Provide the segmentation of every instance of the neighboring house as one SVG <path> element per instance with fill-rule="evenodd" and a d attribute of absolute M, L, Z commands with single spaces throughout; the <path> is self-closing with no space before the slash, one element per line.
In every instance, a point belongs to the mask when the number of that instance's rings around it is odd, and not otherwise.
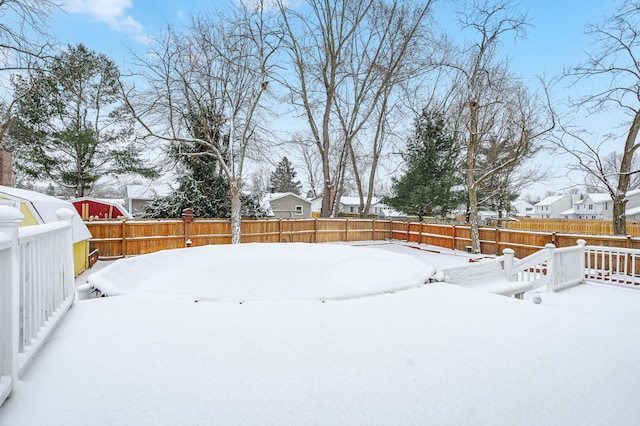
<path fill-rule="evenodd" d="M 613 201 L 608 193 L 587 193 L 583 199 L 575 202 L 572 208 L 562 212 L 561 217 L 565 219 L 590 220 L 602 220 L 609 221 L 613 220 Z M 640 190 L 632 190 L 627 193 L 626 197 L 627 201 L 625 213 L 629 220 L 636 220 L 632 218 L 637 216 L 636 210 L 640 207 Z"/>
<path fill-rule="evenodd" d="M 171 189 L 168 185 L 162 184 L 158 185 L 158 184 L 135 185 L 127 185 L 126 192 L 125 206 L 129 213 L 134 216 L 137 216 L 142 214 L 146 205 L 147 205 L 156 198 L 161 197 L 165 197 L 171 193 Z"/>
<path fill-rule="evenodd" d="M 284 193 L 267 193 L 260 204 L 267 210 L 269 216 L 280 218 L 312 218 L 312 211 L 311 209 L 312 201 L 303 197 L 290 192 Z"/>
<path fill-rule="evenodd" d="M 587 193 L 583 199 L 574 203 L 573 208 L 573 217 L 569 218 L 592 220 L 612 220 L 613 216 L 612 210 L 612 199 L 608 193 Z"/>
<path fill-rule="evenodd" d="M 640 206 L 637 206 L 626 210 L 625 214 L 627 222 L 640 222 Z"/>
<path fill-rule="evenodd" d="M 338 213 L 353 214 L 360 214 L 360 201 L 359 197 L 346 196 L 342 196 L 339 201 L 340 201 Z M 385 210 L 390 210 L 390 207 L 380 202 L 379 198 L 375 197 L 371 197 L 371 203 L 368 214 L 378 216 L 382 216 L 385 214 Z"/>
<path fill-rule="evenodd" d="M 378 216 L 382 219 L 402 221 L 404 221 L 408 220 L 408 216 L 406 213 L 399 211 L 393 209 L 389 207 L 385 207 L 387 208 L 382 208 L 380 213 Z"/>
<path fill-rule="evenodd" d="M 512 215 L 518 217 L 529 218 L 534 216 L 535 210 L 535 206 L 523 200 L 518 200 L 512 204 Z"/>
<path fill-rule="evenodd" d="M 323 196 L 318 196 L 316 197 L 311 199 L 311 211 L 312 217 L 321 217 L 322 207 Z"/>
<path fill-rule="evenodd" d="M 63 200 L 33 191 L 4 186 L 0 186 L 0 203 L 5 204 L 19 204 L 19 209 L 25 218 L 20 226 L 28 226 L 55 222 L 59 221 L 55 213 L 59 208 L 66 208 L 72 211 L 77 212 L 72 204 Z M 93 237 L 79 214 L 75 214 L 72 219 L 72 228 L 74 248 L 74 272 L 76 275 L 88 268 L 89 244 L 88 240 Z"/>
<path fill-rule="evenodd" d="M 70 200 L 74 207 L 83 220 L 100 219 L 115 219 L 132 217 L 130 213 L 123 207 L 124 200 L 120 200 L 104 199 L 88 197 L 79 198 Z"/>
<path fill-rule="evenodd" d="M 381 217 L 406 217 L 406 215 L 400 212 L 395 211 L 388 206 L 384 204 L 376 197 L 372 197 L 369 212 L 369 216 L 373 215 Z M 359 197 L 347 196 L 341 196 L 339 202 L 339 207 L 337 210 L 337 214 L 356 215 L 360 215 L 360 201 Z M 312 206 L 312 213 L 314 217 L 320 217 L 321 214 L 323 197 L 319 196 L 311 200 Z"/>
<path fill-rule="evenodd" d="M 634 209 L 632 208 L 640 207 L 640 189 L 638 189 L 634 190 L 628 191 L 626 195 L 627 203 L 625 207 L 627 209 Z"/>
<path fill-rule="evenodd" d="M 544 219 L 555 218 L 562 218 L 565 213 L 569 210 L 572 209 L 574 201 L 580 196 L 576 195 L 559 195 L 557 196 L 550 196 L 535 204 L 533 216 L 531 217 Z"/>

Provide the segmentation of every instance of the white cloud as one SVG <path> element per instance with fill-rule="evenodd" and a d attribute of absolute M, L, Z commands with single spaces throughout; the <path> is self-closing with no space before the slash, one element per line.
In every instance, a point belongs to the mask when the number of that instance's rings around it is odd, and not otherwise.
<path fill-rule="evenodd" d="M 132 7 L 132 0 L 67 0 L 66 4 L 62 7 L 69 13 L 82 14 L 88 14 L 93 20 L 106 23 L 113 30 L 127 34 L 130 37 L 139 41 L 145 41 L 147 38 L 144 33 L 143 26 L 131 16 L 126 13 L 127 9 Z"/>

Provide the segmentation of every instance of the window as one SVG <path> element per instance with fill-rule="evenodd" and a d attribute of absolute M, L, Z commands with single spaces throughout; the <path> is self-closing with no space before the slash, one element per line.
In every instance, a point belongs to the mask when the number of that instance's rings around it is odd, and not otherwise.
<path fill-rule="evenodd" d="M 589 204 L 588 207 L 589 210 L 593 210 L 593 204 Z"/>
<path fill-rule="evenodd" d="M 350 206 L 350 213 L 354 213 L 355 212 L 355 208 L 354 206 Z"/>
<path fill-rule="evenodd" d="M 295 208 L 295 214 L 298 215 L 302 215 L 303 213 L 303 206 L 301 205 L 296 205 Z"/>

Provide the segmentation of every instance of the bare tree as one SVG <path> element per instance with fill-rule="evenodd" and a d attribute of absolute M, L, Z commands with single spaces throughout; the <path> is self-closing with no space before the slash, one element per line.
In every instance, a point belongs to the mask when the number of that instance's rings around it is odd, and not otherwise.
<path fill-rule="evenodd" d="M 25 73 L 37 67 L 40 62 L 50 56 L 51 45 L 46 30 L 49 15 L 52 9 L 57 7 L 56 3 L 49 0 L 0 0 L 0 49 L 0 78 L 4 87 L 10 87 L 9 80 L 14 73 Z M 3 91 L 0 100 L 0 147 L 4 146 L 3 141 L 9 127 L 12 110 L 20 98 L 29 92 L 15 94 L 11 91 Z"/>
<path fill-rule="evenodd" d="M 595 44 L 595 51 L 589 54 L 585 62 L 566 71 L 565 75 L 578 85 L 583 81 L 594 82 L 603 88 L 574 101 L 574 106 L 586 108 L 588 113 L 595 114 L 611 110 L 618 111 L 624 116 L 621 126 L 626 130 L 624 135 L 607 137 L 609 147 L 614 139 L 620 150 L 615 169 L 611 169 L 609 162 L 608 151 L 603 149 L 603 141 L 594 140 L 585 130 L 574 130 L 564 125 L 564 137 L 559 140 L 558 145 L 564 151 L 573 155 L 577 160 L 579 168 L 587 173 L 609 192 L 613 201 L 613 228 L 616 235 L 626 235 L 626 218 L 625 214 L 626 194 L 631 187 L 632 177 L 640 173 L 640 169 L 634 167 L 634 156 L 640 145 L 638 134 L 640 130 L 640 31 L 640 3 L 636 0 L 625 0 L 613 15 L 599 24 L 588 25 L 588 33 L 593 37 Z"/>
<path fill-rule="evenodd" d="M 170 28 L 147 56 L 138 59 L 141 66 L 145 67 L 149 87 L 142 92 L 129 89 L 126 93 L 129 105 L 138 121 L 150 136 L 163 140 L 201 146 L 200 154 L 216 158 L 230 187 L 232 243 L 240 243 L 241 194 L 245 161 L 261 141 L 260 117 L 265 108 L 264 98 L 274 69 L 273 55 L 280 41 L 270 30 L 269 13 L 263 2 L 248 4 L 241 2 L 233 9 L 230 16 L 213 17 L 202 15 L 194 17 L 186 32 L 182 33 Z M 195 114 L 201 127 L 197 138 L 188 128 L 187 123 Z"/>
<path fill-rule="evenodd" d="M 296 78 L 284 81 L 292 100 L 308 123 L 313 140 L 322 160 L 323 192 L 322 215 L 326 217 L 334 214 L 330 206 L 339 204 L 331 197 L 333 187 L 338 198 L 348 174 L 356 178 L 363 211 L 370 202 L 365 203 L 360 173 L 356 170 L 347 171 L 347 167 L 357 165 L 352 144 L 364 129 L 375 135 L 380 129 L 374 119 L 375 112 L 386 111 L 385 101 L 393 92 L 389 89 L 409 75 L 408 70 L 419 65 L 415 60 L 422 45 L 417 41 L 433 1 L 415 3 L 409 0 L 343 0 L 332 2 L 317 0 L 304 0 L 304 7 L 294 8 L 282 0 L 277 3 L 284 21 L 286 50 Z M 375 158 L 379 154 L 380 149 L 377 145 L 372 151 Z M 332 163 L 338 166 L 332 174 Z M 378 145 L 384 139 L 378 138 Z"/>
<path fill-rule="evenodd" d="M 460 16 L 463 28 L 471 30 L 475 39 L 461 54 L 462 61 L 452 61 L 449 65 L 456 70 L 453 84 L 457 89 L 457 118 L 464 147 L 464 164 L 469 201 L 468 205 L 471 230 L 472 250 L 475 254 L 480 252 L 478 213 L 478 189 L 493 176 L 515 168 L 531 153 L 544 135 L 553 129 L 553 114 L 545 114 L 546 98 L 540 99 L 526 89 L 518 77 L 509 72 L 506 61 L 500 59 L 499 52 L 501 37 L 510 34 L 520 37 L 528 24 L 526 16 L 514 12 L 510 1 L 505 0 L 500 2 L 473 1 Z M 486 147 L 496 142 L 502 147 L 491 162 L 481 161 L 481 156 Z"/>

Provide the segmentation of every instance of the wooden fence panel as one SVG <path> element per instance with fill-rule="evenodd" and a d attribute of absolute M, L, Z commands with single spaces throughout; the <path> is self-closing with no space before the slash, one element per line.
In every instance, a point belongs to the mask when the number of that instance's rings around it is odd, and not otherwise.
<path fill-rule="evenodd" d="M 348 241 L 366 241 L 375 239 L 375 224 L 374 220 L 370 219 L 350 219 L 347 223 Z"/>
<path fill-rule="evenodd" d="M 322 219 L 318 218 L 316 224 L 317 227 L 316 232 L 316 242 L 320 243 L 342 241 L 347 241 L 348 236 L 345 230 L 346 222 L 350 219 Z"/>
<path fill-rule="evenodd" d="M 454 250 L 467 251 L 467 247 L 471 245 L 471 231 L 470 227 L 466 226 L 455 226 L 456 232 L 455 245 Z"/>
<path fill-rule="evenodd" d="M 613 227 L 611 221 L 596 220 L 568 219 L 542 219 L 522 218 L 517 221 L 511 222 L 503 222 L 504 229 L 547 232 L 552 232 L 569 234 L 592 235 L 613 235 Z M 627 222 L 627 234 L 631 236 L 640 236 L 640 223 Z"/>
<path fill-rule="evenodd" d="M 497 229 L 497 239 L 499 243 L 497 247 L 499 251 L 495 254 L 501 254 L 504 249 L 509 248 L 515 251 L 515 256 L 518 258 L 523 258 L 534 253 L 542 248 L 548 243 L 552 243 L 554 237 L 552 233 L 544 232 L 532 232 L 513 230 Z M 575 240 L 574 242 L 570 245 L 575 245 Z"/>
<path fill-rule="evenodd" d="M 281 234 L 281 221 L 277 220 L 243 220 L 241 223 L 241 242 L 246 243 L 250 243 L 259 242 L 263 243 L 270 242 L 281 242 L 280 236 Z M 228 235 L 230 240 L 231 229 L 229 225 L 228 229 L 223 229 Z"/>
<path fill-rule="evenodd" d="M 408 240 L 408 222 L 391 221 L 391 239 L 406 241 Z"/>
<path fill-rule="evenodd" d="M 420 243 L 453 249 L 455 246 L 455 232 L 456 228 L 454 226 L 423 223 L 421 227 L 421 234 Z"/>
<path fill-rule="evenodd" d="M 280 242 L 286 242 L 295 243 L 297 242 L 314 243 L 316 238 L 316 219 L 288 219 L 281 221 L 281 229 Z"/>
<path fill-rule="evenodd" d="M 630 239 L 623 236 L 598 236 L 574 234 L 555 234 L 555 243 L 556 247 L 566 247 L 575 245 L 577 240 L 581 239 L 585 240 L 587 245 L 592 245 L 625 248 L 630 246 Z"/>

